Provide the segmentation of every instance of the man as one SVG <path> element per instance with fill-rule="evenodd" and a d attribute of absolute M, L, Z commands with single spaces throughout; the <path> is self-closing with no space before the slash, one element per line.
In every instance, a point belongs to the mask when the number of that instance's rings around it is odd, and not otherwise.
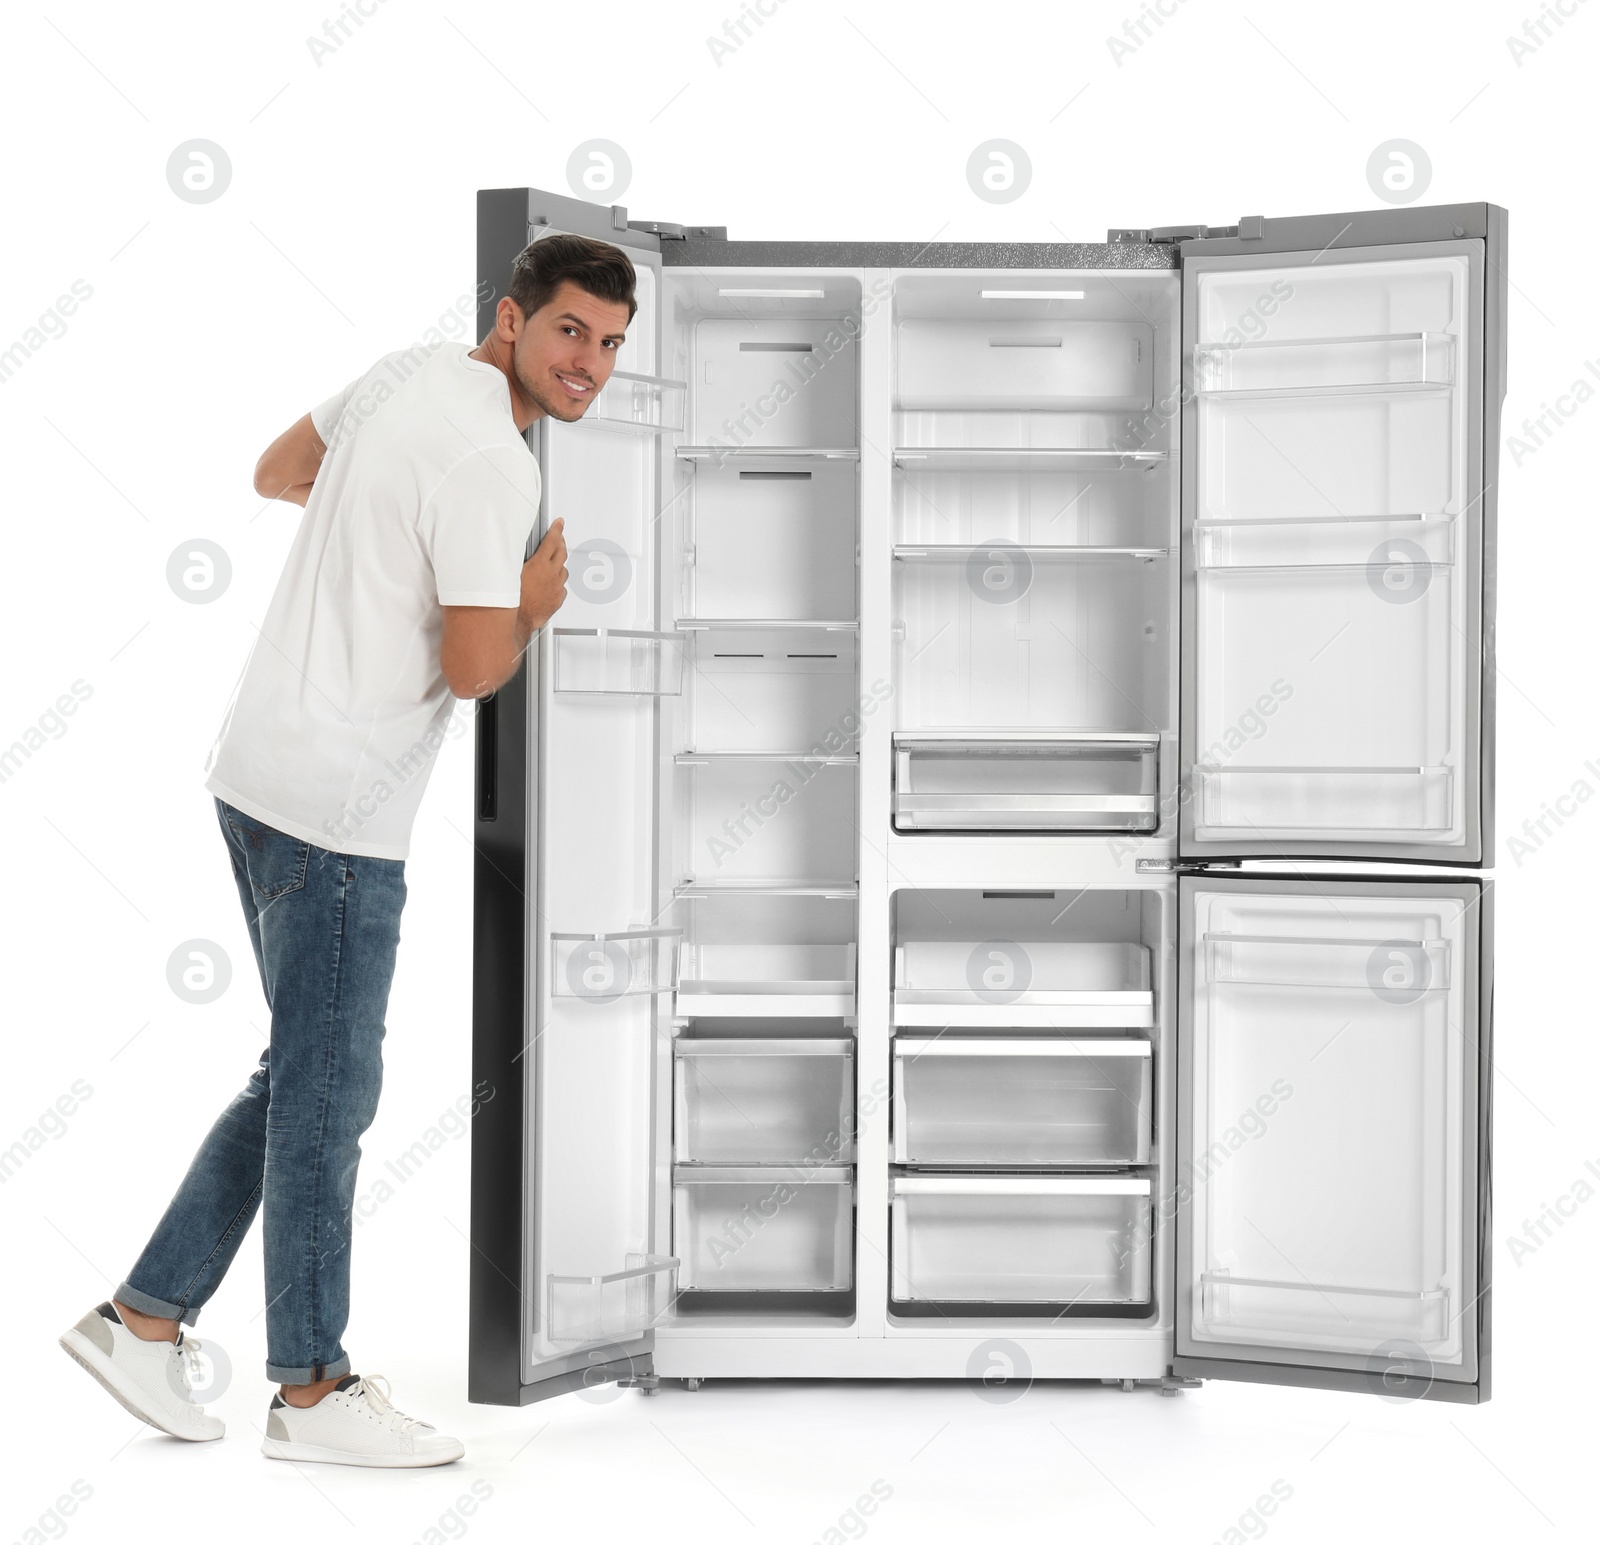
<path fill-rule="evenodd" d="M 559 519 L 524 563 L 540 500 L 540 472 L 521 435 L 540 416 L 577 421 L 609 377 L 635 307 L 633 266 L 616 246 L 560 233 L 534 242 L 519 257 L 486 339 L 390 354 L 279 436 L 259 459 L 255 490 L 306 507 L 286 564 L 206 767 L 271 1015 L 270 1043 L 246 1085 L 212 1126 L 144 1251 L 113 1295 L 60 1337 L 62 1346 L 129 1410 L 171 1435 L 198 1441 L 223 1436 L 223 1423 L 194 1402 L 190 1380 L 199 1345 L 182 1334 L 219 1285 L 259 1205 L 263 1212 L 268 1377 L 281 1385 L 269 1408 L 263 1450 L 268 1457 L 389 1467 L 442 1464 L 462 1457 L 463 1444 L 396 1410 L 379 1375 L 356 1375 L 340 1341 L 348 1320 L 352 1211 L 362 1134 L 374 1118 L 381 1082 L 381 1042 L 406 890 L 403 874 L 413 819 L 455 698 L 485 697 L 511 677 L 525 647 L 565 600 L 566 550 Z"/>

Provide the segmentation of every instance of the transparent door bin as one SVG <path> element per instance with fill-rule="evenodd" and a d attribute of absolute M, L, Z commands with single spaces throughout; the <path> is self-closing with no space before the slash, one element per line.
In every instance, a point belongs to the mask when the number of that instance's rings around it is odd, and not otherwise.
<path fill-rule="evenodd" d="M 679 1018 L 777 1017 L 781 1018 L 854 1017 L 856 1012 L 856 946 L 852 944 L 707 944 L 684 946 L 675 1009 Z"/>
<path fill-rule="evenodd" d="M 893 823 L 897 830 L 990 830 L 1151 833 L 1158 828 L 1158 735 L 1107 733 L 1069 737 L 1027 733 L 985 736 L 905 732 L 894 736 Z"/>
<path fill-rule="evenodd" d="M 852 1286 L 853 1168 L 805 1170 L 785 1167 L 675 1167 L 673 1174 L 674 1247 L 681 1262 L 678 1280 L 680 1292 L 841 1292 Z"/>
<path fill-rule="evenodd" d="M 1343 338 L 1259 341 L 1229 347 L 1200 344 L 1194 352 L 1195 391 L 1204 394 L 1287 396 L 1351 392 L 1386 392 L 1445 388 L 1452 384 L 1455 339 L 1447 333 L 1421 332 L 1355 336 Z"/>
<path fill-rule="evenodd" d="M 1420 570 L 1447 568 L 1455 562 L 1455 518 L 1450 515 L 1414 517 L 1311 517 L 1292 519 L 1198 521 L 1194 527 L 1195 568 L 1220 577 L 1234 571 L 1285 570 L 1351 570 L 1382 579 L 1384 569 L 1396 568 L 1395 582 L 1412 587 Z"/>
<path fill-rule="evenodd" d="M 1460 1312 L 1453 1309 L 1449 1288 L 1398 1289 L 1281 1279 L 1262 1279 L 1239 1276 L 1224 1268 L 1200 1274 L 1197 1315 L 1209 1340 L 1367 1352 L 1388 1342 L 1403 1341 L 1424 1349 L 1448 1342 Z"/>
<path fill-rule="evenodd" d="M 1028 1303 L 1055 1306 L 1143 1304 L 1151 1299 L 1151 1181 L 1135 1177 L 1043 1176 L 910 1176 L 891 1176 L 891 1299 L 905 1303 L 977 1304 Z"/>
<path fill-rule="evenodd" d="M 1207 932 L 1202 939 L 1205 982 L 1220 986 L 1302 987 L 1347 989 L 1366 994 L 1398 993 L 1398 1001 L 1411 1001 L 1428 992 L 1447 992 L 1450 988 L 1451 941 L 1443 938 L 1354 938 L 1275 936 Z"/>
<path fill-rule="evenodd" d="M 1129 942 L 1089 943 L 1025 940 L 965 941 L 907 941 L 895 947 L 893 1021 L 897 1027 L 967 1027 L 985 1029 L 1110 1028 L 1150 1029 L 1155 1023 L 1148 947 Z"/>
<path fill-rule="evenodd" d="M 683 934 L 681 929 L 640 929 L 595 934 L 551 933 L 550 990 L 553 996 L 606 1004 L 623 996 L 660 994 L 675 990 L 677 942 Z"/>
<path fill-rule="evenodd" d="M 547 1275 L 547 1337 L 553 1343 L 574 1345 L 621 1340 L 639 1335 L 653 1328 L 667 1311 L 674 1297 L 674 1274 L 681 1262 L 674 1256 L 628 1254 L 625 1269 L 598 1275 Z"/>
<path fill-rule="evenodd" d="M 657 433 L 683 430 L 687 382 L 662 377 L 615 370 L 595 399 L 585 419 L 610 428 L 640 430 Z"/>
<path fill-rule="evenodd" d="M 553 691 L 564 694 L 675 696 L 682 692 L 684 639 L 677 633 L 616 629 L 555 628 L 551 630 L 553 654 Z"/>
<path fill-rule="evenodd" d="M 1115 1038 L 1078 1040 L 946 1036 L 894 1038 L 893 1103 L 895 1161 L 933 1167 L 1020 1166 L 1076 1167 L 1141 1165 L 1150 1161 L 1152 1106 L 1152 1046 L 1150 1040 Z"/>
<path fill-rule="evenodd" d="M 847 1038 L 678 1038 L 675 1042 L 675 1156 L 680 1164 L 735 1166 L 849 1163 L 854 1157 L 853 1042 Z"/>
<path fill-rule="evenodd" d="M 1352 841 L 1381 838 L 1418 841 L 1430 833 L 1450 831 L 1454 820 L 1454 774 L 1450 767 L 1272 767 L 1226 766 L 1200 763 L 1194 767 L 1196 838 L 1213 841 L 1244 833 L 1255 839 L 1293 839 L 1309 833 L 1329 840 Z"/>

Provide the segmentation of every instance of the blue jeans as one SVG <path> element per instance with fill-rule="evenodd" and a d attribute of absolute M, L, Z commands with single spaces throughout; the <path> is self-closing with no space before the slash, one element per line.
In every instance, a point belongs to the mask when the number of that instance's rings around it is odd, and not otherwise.
<path fill-rule="evenodd" d="M 352 1219 L 361 1137 L 375 1116 L 382 1080 L 381 1044 L 405 898 L 404 861 L 337 853 L 288 835 L 215 799 L 271 1017 L 270 1043 L 244 1088 L 217 1118 L 134 1268 L 112 1296 L 136 1309 L 191 1325 L 226 1273 L 259 1206 L 263 1210 L 268 1378 L 281 1384 L 304 1384 L 349 1373 L 351 1364 L 339 1341 L 348 1321 Z"/>

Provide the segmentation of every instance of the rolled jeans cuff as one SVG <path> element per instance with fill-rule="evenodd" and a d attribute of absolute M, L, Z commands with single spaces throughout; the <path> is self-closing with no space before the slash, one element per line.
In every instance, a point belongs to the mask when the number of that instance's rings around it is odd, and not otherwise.
<path fill-rule="evenodd" d="M 114 1291 L 111 1296 L 114 1301 L 122 1302 L 146 1315 L 177 1320 L 186 1325 L 195 1325 L 199 1311 L 198 1306 L 188 1308 L 165 1301 L 140 1291 L 124 1281 Z"/>
<path fill-rule="evenodd" d="M 351 1371 L 351 1363 L 348 1355 L 342 1355 L 336 1362 L 325 1365 L 315 1365 L 309 1368 L 294 1368 L 266 1363 L 266 1374 L 268 1379 L 279 1384 L 292 1385 L 307 1385 L 322 1379 L 343 1377 Z"/>

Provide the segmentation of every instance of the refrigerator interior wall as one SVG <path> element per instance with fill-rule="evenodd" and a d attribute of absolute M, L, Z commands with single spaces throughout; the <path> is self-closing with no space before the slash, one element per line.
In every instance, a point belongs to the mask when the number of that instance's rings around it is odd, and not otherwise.
<path fill-rule="evenodd" d="M 853 1267 L 859 678 L 858 654 L 859 274 L 681 269 L 667 271 L 667 348 L 671 372 L 690 383 L 684 431 L 663 445 L 664 601 L 684 646 L 684 689 L 669 718 L 665 747 L 664 852 L 670 885 L 664 898 L 683 932 L 671 1059 L 674 1136 L 657 1153 L 658 1183 L 684 1263 L 672 1320 L 836 1323 L 850 1316 Z"/>
<path fill-rule="evenodd" d="M 930 730 L 969 736 L 963 768 L 949 745 L 936 764 L 923 749 L 897 761 L 895 826 L 903 830 L 1154 830 L 1156 754 L 1133 782 L 1117 758 L 1092 754 L 1106 732 L 1170 738 L 1175 726 L 1172 664 L 1177 504 L 1178 279 L 1172 274 L 974 272 L 900 275 L 894 287 L 893 526 L 897 745 Z M 1056 741 L 1064 754 L 1023 759 L 1021 731 Z"/>
<path fill-rule="evenodd" d="M 538 655 L 534 799 L 530 820 L 540 834 L 535 856 L 529 1056 L 528 1216 L 523 1377 L 593 1340 L 623 1342 L 648 1330 L 672 1291 L 672 1268 L 652 1205 L 655 1136 L 656 1014 L 670 996 L 677 945 L 657 906 L 655 749 L 660 705 L 676 687 L 668 660 L 677 642 L 661 630 L 654 588 L 659 425 L 557 422 L 546 419 L 541 450 L 547 516 L 566 516 L 573 539 L 572 571 L 602 553 L 622 582 L 600 587 L 573 585 L 562 612 L 563 632 L 546 633 Z M 655 376 L 656 270 L 639 263 L 639 315 L 617 363 L 634 374 Z M 609 666 L 601 640 L 614 632 L 627 642 Z"/>
<path fill-rule="evenodd" d="M 1178 1275 L 1190 1305 L 1186 1354 L 1364 1369 L 1393 1353 L 1438 1379 L 1474 1379 L 1476 1348 L 1469 1334 L 1477 1292 L 1474 1229 L 1477 1136 L 1463 1082 L 1476 1079 L 1473 896 L 1283 892 L 1264 879 L 1252 890 L 1211 890 L 1195 881 L 1189 967 L 1194 985 L 1190 1049 L 1192 1126 L 1178 1172 L 1191 1192 Z"/>
<path fill-rule="evenodd" d="M 1472 730 L 1463 706 L 1477 703 L 1472 640 L 1481 535 L 1481 348 L 1477 325 L 1483 276 L 1463 249 L 1431 255 L 1278 267 L 1205 268 L 1196 275 L 1194 589 L 1194 838 L 1203 842 L 1382 843 L 1448 848 L 1466 843 Z M 1241 317 L 1256 325 L 1241 337 Z"/>

